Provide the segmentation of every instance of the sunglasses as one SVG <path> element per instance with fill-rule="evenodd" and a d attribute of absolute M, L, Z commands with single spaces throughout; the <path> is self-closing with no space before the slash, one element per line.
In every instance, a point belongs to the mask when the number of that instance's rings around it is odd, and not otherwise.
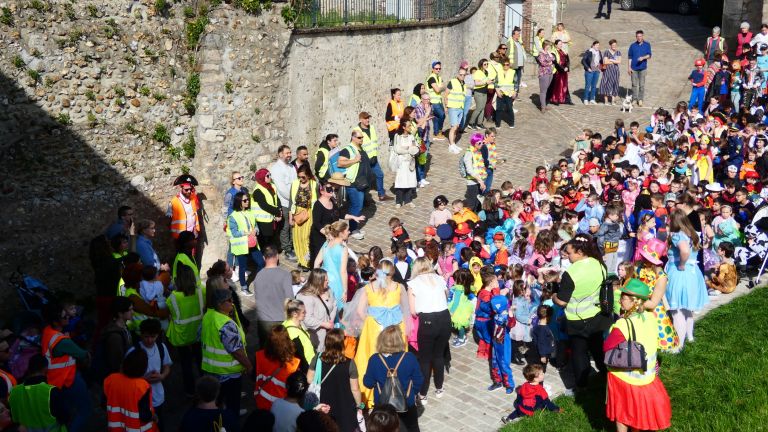
<path fill-rule="evenodd" d="M 246 203 L 244 202 L 250 202 L 250 200 L 248 199 L 242 199 L 242 202 Z"/>
<path fill-rule="evenodd" d="M 240 176 L 238 177 L 234 177 L 233 180 L 240 180 L 244 179 L 244 176 Z"/>
<path fill-rule="evenodd" d="M 334 188 L 330 186 L 327 186 L 323 189 L 328 193 L 334 193 Z"/>
<path fill-rule="evenodd" d="M 354 136 L 351 138 L 356 139 L 362 139 L 362 136 Z"/>
<path fill-rule="evenodd" d="M 298 179 L 303 180 L 307 180 L 307 177 L 305 176 L 298 176 Z"/>
<path fill-rule="evenodd" d="M 190 188 L 184 188 L 183 187 L 182 192 L 190 192 L 193 190 Z"/>

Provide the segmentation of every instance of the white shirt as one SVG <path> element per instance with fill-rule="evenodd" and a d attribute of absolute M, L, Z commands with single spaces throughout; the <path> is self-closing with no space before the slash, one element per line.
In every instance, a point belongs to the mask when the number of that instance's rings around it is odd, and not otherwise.
<path fill-rule="evenodd" d="M 161 372 L 161 363 L 159 350 L 157 344 L 162 342 L 158 342 L 150 348 L 148 348 L 140 341 L 139 346 L 147 353 L 148 359 L 148 364 L 145 376 L 148 376 L 150 373 L 155 371 L 159 373 Z M 151 383 L 153 407 L 158 407 L 164 403 L 164 388 L 162 382 Z M 172 361 L 169 354 L 167 345 L 163 345 L 164 349 L 163 366 L 172 366 Z M 127 351 L 126 355 L 135 349 L 132 347 Z"/>
<path fill-rule="evenodd" d="M 760 33 L 755 34 L 751 40 L 749 44 L 753 47 L 758 46 L 759 48 L 759 44 L 764 43 L 768 43 L 768 35 L 764 35 L 762 32 L 758 32 Z"/>
<path fill-rule="evenodd" d="M 415 297 L 415 309 L 416 313 L 429 313 L 440 312 L 448 309 L 447 298 L 447 285 L 445 280 L 437 274 L 430 273 L 419 275 L 408 282 L 408 286 Z"/>
<path fill-rule="evenodd" d="M 293 181 L 297 179 L 297 173 L 295 168 L 291 163 L 286 163 L 282 160 L 278 159 L 269 169 L 273 182 L 277 190 L 277 193 L 282 207 L 290 207 L 290 188 Z"/>

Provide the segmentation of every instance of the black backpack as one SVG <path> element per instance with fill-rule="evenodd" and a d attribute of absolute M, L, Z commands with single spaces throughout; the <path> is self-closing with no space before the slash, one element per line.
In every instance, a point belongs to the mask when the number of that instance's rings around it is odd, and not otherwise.
<path fill-rule="evenodd" d="M 379 400 L 379 404 L 388 404 L 394 407 L 398 413 L 406 413 L 408 409 L 406 396 L 410 393 L 412 382 L 410 382 L 406 393 L 404 393 L 396 371 L 405 356 L 404 352 L 394 367 L 389 369 L 383 355 L 377 354 L 387 369 L 387 377 L 382 388 L 377 382 L 377 386 L 380 395 Z"/>

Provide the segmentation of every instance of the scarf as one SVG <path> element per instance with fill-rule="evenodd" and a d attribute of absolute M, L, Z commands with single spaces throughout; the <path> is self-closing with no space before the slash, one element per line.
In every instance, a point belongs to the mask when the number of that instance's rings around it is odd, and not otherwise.
<path fill-rule="evenodd" d="M 488 168 L 495 169 L 498 161 L 498 156 L 495 143 L 487 142 L 485 143 L 488 153 Z"/>
<path fill-rule="evenodd" d="M 469 149 L 471 153 L 473 161 L 473 167 L 475 172 L 480 179 L 484 181 L 487 176 L 485 165 L 482 155 L 480 151 L 475 145 L 471 145 Z M 490 149 L 489 151 L 489 160 L 490 158 Z"/>

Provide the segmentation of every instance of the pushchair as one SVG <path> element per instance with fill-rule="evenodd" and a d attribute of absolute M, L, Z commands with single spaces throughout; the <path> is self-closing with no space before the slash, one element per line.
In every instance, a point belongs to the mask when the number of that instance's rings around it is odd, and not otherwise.
<path fill-rule="evenodd" d="M 54 296 L 53 292 L 41 281 L 23 273 L 21 266 L 9 276 L 9 283 L 14 288 L 18 295 L 22 305 L 26 310 L 34 313 L 40 317 L 42 314 L 42 309 L 53 300 Z"/>

